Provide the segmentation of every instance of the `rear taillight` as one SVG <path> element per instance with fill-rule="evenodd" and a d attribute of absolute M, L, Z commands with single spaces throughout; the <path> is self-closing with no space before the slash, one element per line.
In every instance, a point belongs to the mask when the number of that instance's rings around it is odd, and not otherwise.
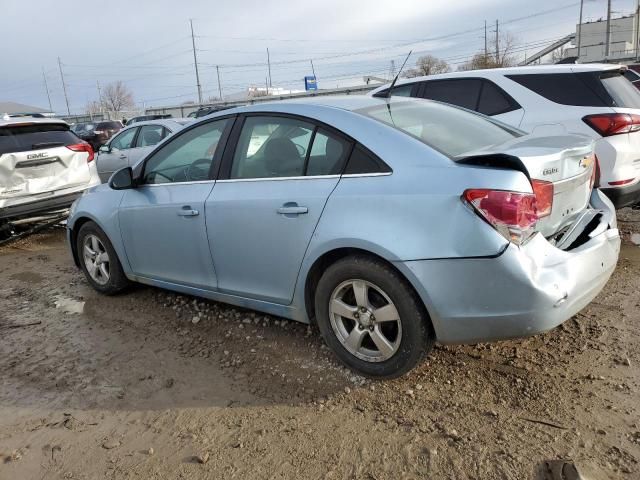
<path fill-rule="evenodd" d="M 463 192 L 463 197 L 474 209 L 478 214 L 508 240 L 517 245 L 522 245 L 534 232 L 535 226 L 539 218 L 537 210 L 537 204 L 536 195 L 532 193 L 527 193 L 497 190 L 479 189 L 470 189 Z"/>
<path fill-rule="evenodd" d="M 625 185 L 631 183 L 635 180 L 635 178 L 631 178 L 631 179 L 620 180 L 616 181 L 608 182 L 609 185 L 614 186 L 620 186 Z"/>
<path fill-rule="evenodd" d="M 554 190 L 554 186 L 552 182 L 534 179 L 531 181 L 534 194 L 536 199 L 537 213 L 538 218 L 542 218 L 551 214 L 553 204 Z"/>
<path fill-rule="evenodd" d="M 600 169 L 598 156 L 594 155 L 594 164 L 590 181 L 590 187 L 591 189 L 599 187 L 600 179 Z"/>
<path fill-rule="evenodd" d="M 581 119 L 598 133 L 604 137 L 614 135 L 640 131 L 640 115 L 623 113 L 607 113 L 603 114 L 595 114 L 586 116 Z"/>
<path fill-rule="evenodd" d="M 84 142 L 75 144 L 69 145 L 67 145 L 67 148 L 73 151 L 78 152 L 87 152 L 88 154 L 87 162 L 90 162 L 94 160 L 94 151 L 90 144 L 86 143 L 87 142 Z"/>

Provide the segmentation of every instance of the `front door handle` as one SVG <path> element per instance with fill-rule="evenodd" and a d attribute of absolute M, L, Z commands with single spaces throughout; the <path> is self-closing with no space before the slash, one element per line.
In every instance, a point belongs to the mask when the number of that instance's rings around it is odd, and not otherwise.
<path fill-rule="evenodd" d="M 192 209 L 191 206 L 184 206 L 176 213 L 180 216 L 186 216 L 184 217 L 191 216 L 195 216 L 199 215 L 199 211 L 195 209 Z"/>
<path fill-rule="evenodd" d="M 308 213 L 308 208 L 303 206 L 293 205 L 289 206 L 283 206 L 279 208 L 278 208 L 277 212 L 278 214 L 287 215 L 295 215 L 304 214 Z"/>

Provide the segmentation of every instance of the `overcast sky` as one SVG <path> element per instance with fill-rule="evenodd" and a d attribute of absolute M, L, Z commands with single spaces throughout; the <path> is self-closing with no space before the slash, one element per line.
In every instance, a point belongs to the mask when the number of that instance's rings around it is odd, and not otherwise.
<path fill-rule="evenodd" d="M 0 101 L 15 101 L 48 108 L 48 101 L 43 82 L 43 68 L 48 82 L 53 110 L 66 114 L 57 57 L 61 58 L 72 113 L 81 113 L 88 102 L 98 98 L 96 81 L 103 85 L 121 79 L 133 92 L 136 103 L 147 106 L 174 105 L 197 99 L 189 23 L 193 18 L 199 67 L 204 97 L 217 96 L 218 89 L 215 65 L 219 65 L 223 95 L 245 89 L 250 85 L 264 85 L 267 74 L 266 47 L 270 50 L 273 87 L 303 88 L 303 77 L 312 73 L 308 59 L 313 59 L 320 88 L 332 88 L 351 78 L 369 74 L 386 77 L 393 59 L 398 66 L 408 51 L 413 48 L 411 63 L 422 54 L 429 53 L 447 60 L 455 68 L 484 46 L 484 21 L 489 22 L 489 35 L 493 35 L 496 18 L 503 24 L 500 29 L 514 35 L 518 55 L 532 54 L 554 40 L 574 31 L 580 2 L 564 0 L 460 0 L 454 2 L 419 0 L 374 1 L 370 0 L 324 0 L 317 2 L 271 0 L 105 0 L 101 1 L 51 0 L 0 0 L 0 67 Z M 585 20 L 606 17 L 606 0 L 587 0 L 585 4 Z M 636 0 L 613 0 L 614 16 L 632 13 Z"/>

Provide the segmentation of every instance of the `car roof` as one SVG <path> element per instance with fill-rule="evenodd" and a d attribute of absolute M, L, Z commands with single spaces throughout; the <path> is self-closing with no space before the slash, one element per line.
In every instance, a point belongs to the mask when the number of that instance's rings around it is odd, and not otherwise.
<path fill-rule="evenodd" d="M 385 105 L 388 100 L 362 95 L 334 95 L 326 96 L 305 97 L 294 99 L 271 101 L 241 106 L 219 111 L 202 118 L 202 120 L 239 113 L 266 112 L 299 113 L 307 107 L 311 107 L 325 109 L 337 109 L 351 111 L 378 105 Z M 420 100 L 407 97 L 394 97 L 388 101 L 392 103 L 411 101 L 419 102 Z"/>
<path fill-rule="evenodd" d="M 440 74 L 416 77 L 398 80 L 396 86 L 415 83 L 425 80 L 432 80 L 462 77 L 475 77 L 490 78 L 496 75 L 539 74 L 575 73 L 601 71 L 618 70 L 627 66 L 619 64 L 595 64 L 564 64 L 538 65 L 484 69 L 452 72 Z M 373 94 L 388 88 L 390 84 L 385 84 L 368 93 Z"/>
<path fill-rule="evenodd" d="M 171 128 L 182 127 L 188 123 L 192 122 L 194 119 L 176 118 L 169 118 L 171 119 L 166 119 L 146 120 L 127 124 L 123 130 L 146 125 L 160 125 L 165 126 Z"/>
<path fill-rule="evenodd" d="M 0 127 L 23 124 L 61 124 L 68 125 L 68 123 L 61 119 L 53 118 L 29 117 L 25 116 L 21 117 L 11 117 L 7 118 L 0 112 Z"/>

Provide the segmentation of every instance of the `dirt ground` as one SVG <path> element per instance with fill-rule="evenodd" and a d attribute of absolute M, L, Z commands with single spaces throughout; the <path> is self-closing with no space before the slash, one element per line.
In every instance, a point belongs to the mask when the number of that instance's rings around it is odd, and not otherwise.
<path fill-rule="evenodd" d="M 40 234 L 0 250 L 0 479 L 201 479 L 426 479 L 541 479 L 545 460 L 571 459 L 588 479 L 640 479 L 640 279 L 640 248 L 630 242 L 631 233 L 640 232 L 640 212 L 625 210 L 620 215 L 624 243 L 616 273 L 594 302 L 558 329 L 529 339 L 473 346 L 437 347 L 421 365 L 402 379 L 384 382 L 367 381 L 338 365 L 313 328 L 264 315 L 140 285 L 117 297 L 103 297 L 91 289 L 68 256 L 62 229 Z"/>

